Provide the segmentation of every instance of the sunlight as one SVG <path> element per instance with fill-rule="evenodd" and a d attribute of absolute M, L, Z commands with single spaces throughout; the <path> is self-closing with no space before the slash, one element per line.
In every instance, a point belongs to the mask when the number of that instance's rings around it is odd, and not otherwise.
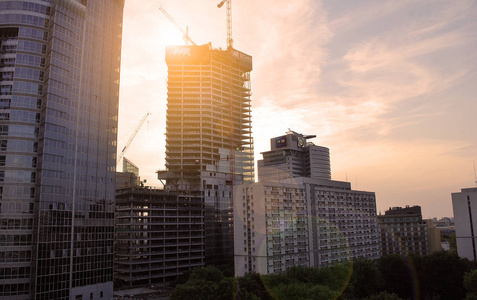
<path fill-rule="evenodd" d="M 160 43 L 163 45 L 184 45 L 183 35 L 179 29 L 172 24 L 170 23 L 166 25 L 168 26 L 161 26 L 160 33 Z"/>

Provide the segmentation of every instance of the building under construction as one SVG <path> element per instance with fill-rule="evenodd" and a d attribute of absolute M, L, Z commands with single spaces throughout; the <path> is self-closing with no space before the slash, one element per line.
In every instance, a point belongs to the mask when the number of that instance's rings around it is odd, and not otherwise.
<path fill-rule="evenodd" d="M 195 267 L 204 266 L 204 219 L 202 198 L 185 195 L 180 195 L 162 190 L 135 186 L 118 189 L 116 193 L 115 268 L 115 281 L 122 287 L 144 286 L 157 284 L 162 285 L 176 280 L 179 276 Z"/>
<path fill-rule="evenodd" d="M 209 45 L 168 46 L 166 50 L 166 61 L 168 68 L 168 91 L 166 137 L 166 170 L 158 172 L 158 178 L 165 181 L 165 190 L 203 197 L 205 207 L 206 263 L 219 264 L 233 260 L 233 219 L 232 205 L 233 185 L 254 181 L 254 169 L 253 142 L 251 128 L 251 103 L 250 73 L 252 69 L 252 57 L 230 47 L 228 50 L 214 49 Z"/>

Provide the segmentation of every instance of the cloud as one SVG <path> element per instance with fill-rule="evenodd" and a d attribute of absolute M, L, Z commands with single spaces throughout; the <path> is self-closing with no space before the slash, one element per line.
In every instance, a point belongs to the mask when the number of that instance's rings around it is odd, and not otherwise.
<path fill-rule="evenodd" d="M 254 70 L 252 74 L 254 95 L 253 100 L 256 106 L 260 106 L 267 99 L 272 99 L 275 104 L 285 108 L 290 108 L 297 101 L 303 102 L 315 99 L 314 88 L 319 82 L 321 74 L 321 65 L 327 60 L 327 53 L 323 46 L 331 39 L 331 33 L 326 25 L 326 14 L 319 1 L 306 0 L 294 1 L 269 1 L 256 1 L 247 6 L 248 22 L 240 22 L 238 26 L 243 26 L 247 34 L 238 37 L 247 43 L 247 47 L 254 60 Z"/>

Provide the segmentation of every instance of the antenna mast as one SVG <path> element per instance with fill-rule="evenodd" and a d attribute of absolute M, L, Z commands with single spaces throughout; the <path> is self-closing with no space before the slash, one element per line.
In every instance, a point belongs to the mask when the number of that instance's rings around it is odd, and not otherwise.
<path fill-rule="evenodd" d="M 216 6 L 219 8 L 220 8 L 226 3 L 226 12 L 227 32 L 227 49 L 232 49 L 233 47 L 232 28 L 232 16 L 231 1 L 233 0 L 223 0 Z"/>

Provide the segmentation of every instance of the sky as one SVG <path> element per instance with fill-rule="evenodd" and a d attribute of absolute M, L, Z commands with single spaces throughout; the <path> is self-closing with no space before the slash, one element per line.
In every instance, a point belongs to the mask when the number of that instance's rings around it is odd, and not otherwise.
<path fill-rule="evenodd" d="M 260 153 L 270 149 L 270 138 L 282 135 L 289 129 L 300 133 L 317 135 L 311 142 L 330 148 L 332 179 L 351 182 L 353 189 L 376 192 L 378 213 L 395 206 L 421 205 L 424 218 L 453 216 L 451 194 L 465 188 L 476 186 L 474 167 L 477 156 L 477 0 L 398 0 L 394 1 L 342 0 L 233 0 L 232 7 L 234 48 L 253 56 L 252 87 L 252 114 L 255 160 L 263 158 Z M 161 186 L 154 172 L 165 168 L 165 122 L 167 98 L 167 67 L 165 61 L 165 45 L 183 45 L 182 34 L 158 9 L 162 6 L 184 29 L 188 25 L 190 37 L 198 44 L 212 43 L 213 48 L 226 48 L 226 7 L 217 8 L 218 0 L 126 0 L 124 12 L 119 117 L 118 152 L 123 148 L 141 119 L 147 113 L 151 113 L 124 156 L 139 166 L 141 179 L 147 179 L 147 185 Z"/>

